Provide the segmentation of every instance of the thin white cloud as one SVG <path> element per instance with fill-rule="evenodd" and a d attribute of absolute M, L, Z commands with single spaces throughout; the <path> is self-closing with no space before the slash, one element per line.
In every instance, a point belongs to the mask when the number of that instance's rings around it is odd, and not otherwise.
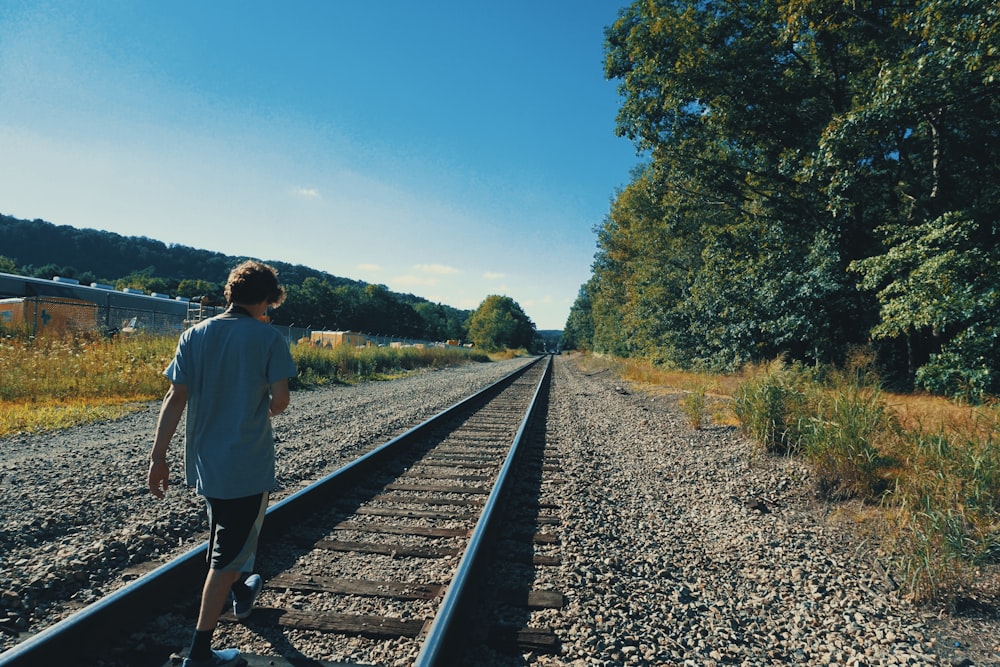
<path fill-rule="evenodd" d="M 414 286 L 434 286 L 439 284 L 440 280 L 436 278 L 410 275 L 397 276 L 393 281 L 393 283 L 409 287 Z"/>
<path fill-rule="evenodd" d="M 381 271 L 381 266 L 377 264 L 367 263 L 357 264 L 356 268 L 361 271 L 370 272 L 377 272 Z"/>
<path fill-rule="evenodd" d="M 439 275 L 447 275 L 457 273 L 460 271 L 456 268 L 440 264 L 419 264 L 414 266 L 415 269 L 424 273 L 429 273 Z"/>
<path fill-rule="evenodd" d="M 315 188 L 310 188 L 298 186 L 298 187 L 293 188 L 293 195 L 307 199 L 320 199 L 321 197 L 319 190 Z"/>
<path fill-rule="evenodd" d="M 485 272 L 482 277 L 487 280 L 497 280 L 505 278 L 505 273 L 496 272 Z"/>

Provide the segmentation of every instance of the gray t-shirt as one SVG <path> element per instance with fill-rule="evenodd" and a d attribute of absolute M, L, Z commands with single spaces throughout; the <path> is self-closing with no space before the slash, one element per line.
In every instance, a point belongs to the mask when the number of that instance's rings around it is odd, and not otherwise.
<path fill-rule="evenodd" d="M 273 327 L 246 315 L 228 312 L 202 322 L 181 334 L 174 358 L 163 374 L 174 384 L 186 385 L 188 390 L 185 461 L 187 483 L 196 487 L 199 494 L 215 498 L 238 498 L 272 490 L 275 479 L 275 461 L 274 442 L 268 410 L 270 400 L 269 385 L 280 380 L 297 376 L 297 371 L 287 343 Z"/>

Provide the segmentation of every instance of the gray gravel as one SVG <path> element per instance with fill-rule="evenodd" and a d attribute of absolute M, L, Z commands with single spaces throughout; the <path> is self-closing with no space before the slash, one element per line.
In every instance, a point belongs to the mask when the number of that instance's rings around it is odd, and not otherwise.
<path fill-rule="evenodd" d="M 607 372 L 589 376 L 561 358 L 553 383 L 549 430 L 556 434 L 567 481 L 564 509 L 562 588 L 570 600 L 567 609 L 545 619 L 564 639 L 564 653 L 555 660 L 539 659 L 538 664 L 611 665 L 951 665 L 1000 665 L 1000 620 L 939 619 L 902 601 L 867 559 L 867 547 L 807 492 L 812 486 L 808 469 L 792 459 L 754 456 L 748 443 L 731 427 L 690 428 L 671 397 L 651 397 L 626 386 Z"/>
<path fill-rule="evenodd" d="M 812 499 L 809 471 L 794 460 L 754 456 L 748 443 L 732 428 L 713 426 L 696 431 L 686 424 L 671 397 L 650 397 L 605 373 L 587 375 L 568 357 L 557 358 L 546 431 L 563 466 L 558 487 L 561 525 L 546 530 L 558 534 L 561 566 L 538 569 L 536 587 L 563 591 L 566 608 L 532 613 L 531 624 L 552 627 L 563 642 L 561 655 L 488 656 L 493 664 L 576 665 L 1000 665 L 1000 619 L 952 618 L 907 604 L 869 562 L 869 545 L 857 538 L 831 508 Z M 166 501 L 156 502 L 145 489 L 145 464 L 158 406 L 154 405 L 118 421 L 39 436 L 20 436 L 0 441 L 0 630 L 0 648 L 14 645 L 13 629 L 35 631 L 205 538 L 201 501 L 189 489 L 173 486 Z M 290 411 L 278 418 L 280 496 L 322 475 L 524 362 L 518 360 L 425 373 L 402 380 L 295 393 Z M 340 650 L 327 647 L 316 658 L 385 664 L 364 641 L 349 638 Z M 220 630 L 222 638 L 251 643 L 236 624 Z M 180 442 L 173 443 L 172 470 L 180 481 Z M 309 656 L 307 644 L 295 647 Z"/>
<path fill-rule="evenodd" d="M 119 420 L 37 435 L 21 435 L 0 439 L 0 651 L 12 647 L 24 633 L 34 633 L 107 594 L 159 564 L 204 542 L 207 528 L 203 500 L 183 484 L 183 440 L 179 434 L 170 446 L 171 486 L 164 501 L 157 501 L 146 489 L 147 462 L 159 407 L 156 401 Z M 278 489 L 271 495 L 274 500 L 290 494 L 527 362 L 519 359 L 422 372 L 398 380 L 294 392 L 289 410 L 275 419 Z"/>

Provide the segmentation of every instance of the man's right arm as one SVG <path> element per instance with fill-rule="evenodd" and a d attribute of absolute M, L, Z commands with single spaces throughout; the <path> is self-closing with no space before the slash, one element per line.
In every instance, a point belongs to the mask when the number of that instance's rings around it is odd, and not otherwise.
<path fill-rule="evenodd" d="M 187 403 L 188 393 L 186 384 L 172 384 L 168 390 L 162 402 L 154 439 L 154 443 L 150 455 L 150 465 L 148 475 L 148 487 L 152 494 L 158 498 L 163 498 L 169 484 L 169 467 L 167 463 L 167 449 L 178 425 Z"/>

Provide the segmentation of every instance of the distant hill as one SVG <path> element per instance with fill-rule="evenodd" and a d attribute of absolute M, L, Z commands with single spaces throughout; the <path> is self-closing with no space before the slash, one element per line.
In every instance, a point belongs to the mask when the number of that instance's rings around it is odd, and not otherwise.
<path fill-rule="evenodd" d="M 231 268 L 244 258 L 175 244 L 168 245 L 160 241 L 140 236 L 124 236 L 111 232 L 53 224 L 39 219 L 28 221 L 0 214 L 0 255 L 14 261 L 22 273 L 48 278 L 57 275 L 72 277 L 67 268 L 78 274 L 91 274 L 100 282 L 110 282 L 135 273 L 146 273 L 168 279 L 224 282 Z M 301 265 L 294 265 L 258 257 L 278 269 L 283 283 L 301 285 L 306 278 L 312 277 L 326 281 L 335 286 L 348 284 L 363 287 L 366 283 L 336 276 Z"/>
<path fill-rule="evenodd" d="M 38 219 L 28 221 L 0 214 L 0 271 L 44 278 L 59 276 L 76 279 L 85 284 L 95 282 L 134 287 L 182 296 L 193 296 L 207 293 L 219 296 L 230 269 L 245 258 L 176 244 L 169 245 L 147 237 L 125 236 L 116 233 L 54 224 Z M 265 258 L 259 258 L 275 267 L 288 291 L 286 303 L 273 314 L 277 324 L 308 323 L 313 328 L 337 328 L 389 334 L 429 340 L 465 339 L 467 332 L 465 323 L 471 312 L 432 302 L 414 295 L 391 292 L 385 287 L 337 276 L 308 267 Z"/>

